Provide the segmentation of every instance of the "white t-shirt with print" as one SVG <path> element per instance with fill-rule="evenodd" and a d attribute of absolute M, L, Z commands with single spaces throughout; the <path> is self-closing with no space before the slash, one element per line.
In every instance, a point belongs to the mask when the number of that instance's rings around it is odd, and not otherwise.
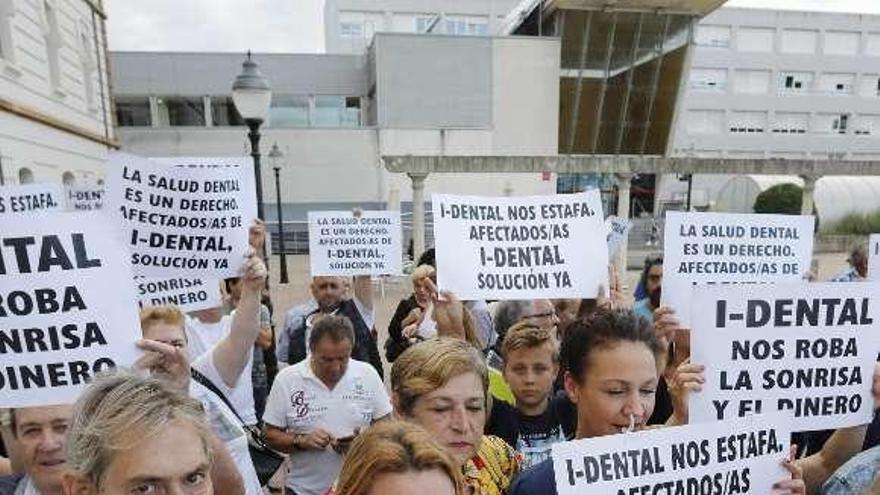
<path fill-rule="evenodd" d="M 246 433 L 235 415 L 222 400 L 207 388 L 192 379 L 190 385 L 190 396 L 201 403 L 213 431 L 226 446 L 242 477 L 246 495 L 263 495 L 261 486 L 250 456 Z M 229 391 L 220 378 L 210 354 L 204 354 L 192 363 L 193 367 L 212 382 L 215 386 L 225 394 Z"/>
<path fill-rule="evenodd" d="M 363 430 L 376 420 L 390 414 L 392 409 L 390 401 L 381 379 L 371 365 L 353 359 L 349 360 L 346 372 L 331 391 L 314 374 L 310 365 L 310 359 L 306 359 L 281 371 L 274 381 L 267 403 L 263 418 L 266 423 L 292 433 L 309 433 L 319 428 L 338 438 L 352 435 L 355 429 Z M 291 456 L 291 469 L 287 478 L 287 486 L 299 495 L 322 495 L 328 490 L 338 475 L 344 459 L 329 446 L 324 450 L 295 450 Z"/>
<path fill-rule="evenodd" d="M 218 323 L 205 323 L 195 318 L 187 316 L 185 327 L 187 339 L 187 349 L 193 361 L 197 360 L 212 350 L 231 330 L 232 314 L 223 316 Z M 212 382 L 222 389 L 243 419 L 250 427 L 257 424 L 256 412 L 253 395 L 253 381 L 252 377 L 253 353 L 251 349 L 249 359 L 235 387 L 230 390 L 219 376 L 210 378 Z"/>

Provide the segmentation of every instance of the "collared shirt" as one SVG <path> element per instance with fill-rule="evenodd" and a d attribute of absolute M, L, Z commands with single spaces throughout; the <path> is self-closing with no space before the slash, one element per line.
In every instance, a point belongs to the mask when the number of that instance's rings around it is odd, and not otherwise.
<path fill-rule="evenodd" d="M 351 436 L 357 428 L 362 431 L 374 421 L 390 414 L 392 409 L 390 401 L 381 379 L 370 364 L 350 359 L 346 371 L 338 383 L 331 390 L 315 376 L 309 358 L 280 371 L 273 384 L 267 403 L 263 419 L 265 423 L 292 433 L 310 433 L 320 428 L 336 438 Z M 294 467 L 288 474 L 286 485 L 298 495 L 320 495 L 325 493 L 339 474 L 343 458 L 328 446 L 325 450 L 296 450 L 291 455 L 291 462 Z"/>
<path fill-rule="evenodd" d="M 835 472 L 822 487 L 822 495 L 860 495 L 867 492 L 872 485 L 880 479 L 880 446 L 862 452 L 851 459 Z"/>
<path fill-rule="evenodd" d="M 855 282 L 867 280 L 860 275 L 854 267 L 831 279 L 831 282 Z"/>

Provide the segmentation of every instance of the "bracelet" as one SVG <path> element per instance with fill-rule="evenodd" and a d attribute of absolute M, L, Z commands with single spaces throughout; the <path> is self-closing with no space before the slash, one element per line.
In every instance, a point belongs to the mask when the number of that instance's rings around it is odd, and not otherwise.
<path fill-rule="evenodd" d="M 293 437 L 292 448 L 291 450 L 303 450 L 300 446 L 301 439 L 302 440 L 305 436 L 305 434 L 301 433 L 295 433 Z"/>

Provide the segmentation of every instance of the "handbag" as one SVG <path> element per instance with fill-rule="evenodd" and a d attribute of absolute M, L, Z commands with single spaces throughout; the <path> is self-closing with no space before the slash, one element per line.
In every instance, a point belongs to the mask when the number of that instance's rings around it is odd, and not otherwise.
<path fill-rule="evenodd" d="M 191 375 L 194 380 L 205 387 L 221 399 L 226 406 L 231 410 L 238 420 L 247 436 L 249 453 L 261 486 L 265 486 L 281 466 L 285 459 L 283 455 L 270 447 L 266 442 L 261 431 L 258 427 L 246 425 L 234 407 L 222 391 L 218 389 L 216 385 L 196 369 L 191 368 Z"/>

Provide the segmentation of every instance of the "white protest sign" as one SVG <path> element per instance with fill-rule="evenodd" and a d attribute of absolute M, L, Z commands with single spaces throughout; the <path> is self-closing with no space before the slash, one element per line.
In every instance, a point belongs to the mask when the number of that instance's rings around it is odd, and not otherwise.
<path fill-rule="evenodd" d="M 70 211 L 85 211 L 98 210 L 102 209 L 104 197 L 104 190 L 103 186 L 95 185 L 78 185 L 65 188 L 66 198 L 66 209 Z"/>
<path fill-rule="evenodd" d="M 605 223 L 607 231 L 607 240 L 609 255 L 609 257 L 615 257 L 623 242 L 627 237 L 632 224 L 630 220 L 615 216 L 610 216 L 606 219 Z"/>
<path fill-rule="evenodd" d="M 98 213 L 45 212 L 26 217 L 0 216 L 0 363 L 0 407 L 23 407 L 74 402 L 89 379 L 99 372 L 120 365 L 131 365 L 139 354 L 134 344 L 141 336 L 137 305 L 131 268 L 113 222 Z"/>
<path fill-rule="evenodd" d="M 599 191 L 594 189 L 582 193 L 566 195 L 519 197 L 485 197 L 433 195 L 433 222 L 438 271 L 438 289 L 451 291 L 464 300 L 556 298 L 596 298 L 600 284 L 608 287 L 608 250 Z"/>
<path fill-rule="evenodd" d="M 131 255 L 131 263 L 136 274 L 149 277 L 224 278 L 238 276 L 248 248 L 248 228 L 256 217 L 256 203 L 250 158 L 181 158 L 150 160 L 122 153 L 112 153 L 107 171 L 108 178 L 106 210 L 119 224 Z"/>
<path fill-rule="evenodd" d="M 662 286 L 662 303 L 674 308 L 678 317 L 686 327 L 691 323 L 692 289 L 695 284 L 780 283 L 801 281 L 810 268 L 813 245 L 814 217 L 808 216 L 750 214 L 667 212 L 664 242 L 664 270 Z"/>
<path fill-rule="evenodd" d="M 22 185 L 0 187 L 0 216 L 30 214 L 40 211 L 60 211 L 64 209 L 64 194 L 62 185 L 57 183 L 38 183 Z"/>
<path fill-rule="evenodd" d="M 871 393 L 874 365 L 880 346 L 880 284 L 870 283 L 795 284 L 715 287 L 704 287 L 694 293 L 694 307 L 703 309 L 694 313 L 691 334 L 691 362 L 706 366 L 703 392 L 690 394 L 689 405 L 690 419 L 697 422 L 740 417 L 763 412 L 792 411 L 795 431 L 830 429 L 870 423 L 874 411 Z"/>
<path fill-rule="evenodd" d="M 401 221 L 399 211 L 363 211 L 357 216 L 351 211 L 313 211 L 308 213 L 310 266 L 312 275 L 342 276 L 359 275 L 399 275 L 402 270 L 402 246 Z"/>
<path fill-rule="evenodd" d="M 870 280 L 880 280 L 880 234 L 871 234 L 869 238 L 868 261 L 869 259 L 867 278 Z"/>
<path fill-rule="evenodd" d="M 174 305 L 184 312 L 190 312 L 219 307 L 223 305 L 222 297 L 220 291 L 220 279 L 161 278 L 156 278 L 134 277 L 137 287 L 140 307 Z"/>
<path fill-rule="evenodd" d="M 774 483 L 791 478 L 781 463 L 789 452 L 790 418 L 777 414 L 764 416 L 761 421 L 739 420 L 646 430 L 634 433 L 610 435 L 554 444 L 552 454 L 557 494 L 562 495 L 590 495 L 693 494 L 769 494 Z"/>

